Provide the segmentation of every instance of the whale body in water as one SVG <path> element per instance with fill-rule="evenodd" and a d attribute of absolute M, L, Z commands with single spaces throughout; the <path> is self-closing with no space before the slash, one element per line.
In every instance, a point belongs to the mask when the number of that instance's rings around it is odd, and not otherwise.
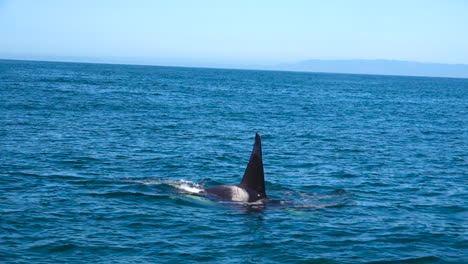
<path fill-rule="evenodd" d="M 239 202 L 247 202 L 249 203 L 261 201 L 268 199 L 265 190 L 264 171 L 262 157 L 261 139 L 259 134 L 256 132 L 255 142 L 249 161 L 242 179 L 240 183 L 236 185 L 225 185 L 208 187 L 203 190 L 205 194 L 221 199 Z"/>

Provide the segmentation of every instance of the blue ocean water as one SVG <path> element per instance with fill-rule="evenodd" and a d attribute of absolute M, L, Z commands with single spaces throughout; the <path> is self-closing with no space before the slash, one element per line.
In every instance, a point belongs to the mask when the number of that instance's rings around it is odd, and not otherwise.
<path fill-rule="evenodd" d="M 18 61 L 2 60 L 0 64 L 0 263 L 376 263 L 468 263 L 468 168 L 467 163 L 468 79 L 429 78 L 164 67 Z M 255 206 L 213 200 L 194 195 L 201 187 L 223 184 L 237 184 L 241 179 L 253 145 L 255 132 L 262 134 L 267 194 L 272 198 L 293 201 L 292 205 L 283 207 Z"/>

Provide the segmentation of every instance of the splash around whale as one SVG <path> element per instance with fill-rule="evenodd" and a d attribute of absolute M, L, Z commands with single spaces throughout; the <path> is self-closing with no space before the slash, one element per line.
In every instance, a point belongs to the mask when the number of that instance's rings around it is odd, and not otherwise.
<path fill-rule="evenodd" d="M 266 194 L 261 142 L 260 134 L 255 134 L 255 143 L 241 182 L 236 185 L 222 185 L 207 187 L 200 183 L 193 182 L 188 180 L 173 180 L 154 178 L 137 182 L 142 184 L 160 186 L 165 190 L 167 190 L 162 187 L 167 186 L 174 188 L 177 193 L 182 195 L 173 198 L 205 205 L 213 205 L 219 203 L 214 203 L 211 198 L 228 202 L 233 202 L 237 205 L 240 204 L 249 211 L 255 211 L 262 210 L 266 208 L 281 208 L 301 211 L 293 211 L 296 213 L 301 213 L 306 209 L 319 209 L 331 207 L 340 207 L 353 202 L 349 199 L 349 195 L 344 189 L 338 189 L 326 194 L 310 193 L 306 191 L 295 191 L 288 189 L 288 192 L 278 192 L 278 187 L 275 188 L 277 192 L 272 192 L 270 197 Z M 280 195 L 281 199 L 274 199 Z M 227 204 L 222 201 L 221 204 Z"/>
<path fill-rule="evenodd" d="M 268 198 L 266 194 L 265 187 L 264 172 L 262 156 L 261 140 L 260 135 L 256 132 L 255 139 L 255 143 L 247 166 L 243 177 L 240 183 L 236 185 L 223 185 L 204 188 L 203 193 L 210 196 L 225 200 L 229 200 L 239 202 L 245 202 L 249 203 L 266 201 Z"/>

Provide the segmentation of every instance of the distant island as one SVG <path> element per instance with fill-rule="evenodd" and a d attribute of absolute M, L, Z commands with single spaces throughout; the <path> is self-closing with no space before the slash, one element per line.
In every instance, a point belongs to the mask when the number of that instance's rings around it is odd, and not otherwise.
<path fill-rule="evenodd" d="M 299 71 L 312 72 L 342 73 L 359 74 L 395 75 L 412 76 L 450 77 L 457 78 L 468 78 L 468 64 L 453 64 L 431 63 L 426 63 L 409 61 L 389 60 L 306 60 L 291 64 L 284 64 L 273 66 L 271 70 Z"/>
<path fill-rule="evenodd" d="M 381 59 L 375 60 L 365 60 L 361 59 L 351 60 L 320 60 L 316 59 L 300 61 L 296 63 L 272 65 L 261 65 L 220 63 L 186 62 L 182 61 L 178 62 L 162 61 L 152 58 L 143 59 L 139 58 L 117 58 L 113 59 L 97 58 L 66 57 L 28 58 L 0 58 L 0 61 L 5 60 L 18 60 L 41 61 L 88 63 L 143 65 L 162 66 L 187 67 L 215 68 L 234 69 L 268 70 L 330 73 L 359 74 L 384 75 L 411 76 L 438 77 L 461 78 L 468 78 L 468 64 L 452 64 L 434 63 L 394 60 L 385 60 Z"/>

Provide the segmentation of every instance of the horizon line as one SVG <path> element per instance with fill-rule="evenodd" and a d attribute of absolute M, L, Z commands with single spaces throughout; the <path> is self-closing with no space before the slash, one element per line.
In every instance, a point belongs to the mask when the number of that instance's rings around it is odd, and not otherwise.
<path fill-rule="evenodd" d="M 273 69 L 257 68 L 253 64 L 251 68 L 243 68 L 233 65 L 229 67 L 203 66 L 166 65 L 154 64 L 149 64 L 134 62 L 136 63 L 128 62 L 120 62 L 88 61 L 90 60 L 82 61 L 75 61 L 64 59 L 35 59 L 1 58 L 0 56 L 0 61 L 20 61 L 35 62 L 58 63 L 92 64 L 109 65 L 123 65 L 134 66 L 157 67 L 191 68 L 206 69 L 233 70 L 259 71 L 282 72 L 312 73 L 327 74 L 336 74 L 359 75 L 385 76 L 406 77 L 431 78 L 468 79 L 468 77 L 435 76 L 423 75 L 408 75 L 388 74 L 382 73 L 378 74 L 372 73 L 353 73 L 341 72 L 319 71 L 296 70 L 290 69 L 291 70 L 283 69 Z M 445 63 L 429 62 L 407 61 L 401 60 L 379 59 L 307 59 L 288 64 L 264 65 L 257 65 L 257 67 L 277 67 L 283 65 L 295 65 L 302 62 L 311 61 L 382 61 L 405 62 L 423 64 L 454 65 L 459 65 L 468 66 L 468 64 L 457 64 Z"/>

